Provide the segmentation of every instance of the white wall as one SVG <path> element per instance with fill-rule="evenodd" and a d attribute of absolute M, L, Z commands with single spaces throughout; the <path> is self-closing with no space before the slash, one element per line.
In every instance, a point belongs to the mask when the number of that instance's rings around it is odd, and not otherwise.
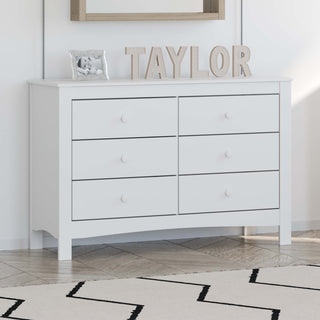
<path fill-rule="evenodd" d="M 26 83 L 27 79 L 41 77 L 41 0 L 2 0 L 0 15 L 0 38 L 1 44 L 0 55 L 1 59 L 0 96 L 0 143 L 1 147 L 0 168 L 0 248 L 18 248 L 27 246 L 28 227 L 28 92 Z"/>
<path fill-rule="evenodd" d="M 226 21 L 179 21 L 113 22 L 75 22 L 69 20 L 70 0 L 60 0 L 58 1 L 46 1 L 46 76 L 52 78 L 71 77 L 70 60 L 67 52 L 72 49 L 106 49 L 109 63 L 109 70 L 111 78 L 122 78 L 130 76 L 130 57 L 125 55 L 124 50 L 125 46 L 147 46 L 148 55 L 152 46 L 161 46 L 172 45 L 177 47 L 181 45 L 200 45 L 201 66 L 209 69 L 209 54 L 212 48 L 218 44 L 227 46 L 231 48 L 232 44 L 239 42 L 240 38 L 239 25 L 240 21 L 239 12 L 239 1 L 227 0 Z M 182 68 L 184 75 L 189 76 L 189 61 L 185 58 Z M 146 70 L 148 56 L 142 60 L 141 69 Z M 166 56 L 167 66 L 173 65 Z"/>
<path fill-rule="evenodd" d="M 317 31 L 320 27 L 320 21 L 316 15 L 320 8 L 320 3 L 316 0 L 309 0 L 309 6 L 302 7 L 299 0 L 270 0 L 266 1 L 244 0 L 245 36 L 245 43 L 251 47 L 253 55 L 251 66 L 254 74 L 291 76 L 295 79 L 293 97 L 293 215 L 296 228 L 320 227 L 318 210 L 320 203 L 318 192 L 320 177 L 318 166 L 320 159 L 318 120 L 320 116 L 318 105 L 320 101 L 320 42 L 317 38 Z M 28 131 L 27 88 L 25 81 L 30 78 L 39 78 L 41 74 L 41 0 L 1 0 L 5 8 L 0 14 L 0 29 L 2 68 L 2 76 L 0 82 L 0 131 L 1 135 L 0 182 L 0 249 L 26 246 L 28 231 Z M 130 68 L 129 58 L 124 55 L 124 46 L 147 46 L 149 51 L 151 46 L 180 45 L 200 45 L 201 67 L 208 67 L 208 55 L 212 47 L 217 44 L 229 46 L 239 42 L 239 0 L 227 0 L 226 21 L 133 22 L 70 22 L 69 17 L 69 0 L 46 0 L 46 76 L 52 78 L 71 77 L 71 73 L 68 52 L 71 49 L 103 48 L 107 50 L 111 78 L 129 77 Z M 153 238 L 170 237 L 173 233 L 149 233 L 143 237 Z M 183 76 L 189 76 L 188 59 L 183 64 Z M 179 232 L 179 237 L 191 235 L 187 232 Z M 239 230 L 221 230 L 215 232 L 234 232 Z M 146 68 L 147 58 L 142 63 L 142 69 Z M 205 230 L 206 235 L 212 234 L 212 230 Z M 135 239 L 140 239 L 142 235 L 135 235 Z"/>
<path fill-rule="evenodd" d="M 320 10 L 320 2 L 316 0 L 308 0 L 306 5 L 301 5 L 301 0 L 270 0 L 266 1 L 244 0 L 245 7 L 244 12 L 245 19 L 244 32 L 244 39 L 247 45 L 252 49 L 253 55 L 251 65 L 254 73 L 269 75 L 277 74 L 293 78 L 293 135 L 292 139 L 293 147 L 292 161 L 293 165 L 293 219 L 296 227 L 320 228 L 320 198 L 319 194 L 320 182 L 320 125 L 320 40 L 319 36 L 320 22 L 317 14 Z"/>

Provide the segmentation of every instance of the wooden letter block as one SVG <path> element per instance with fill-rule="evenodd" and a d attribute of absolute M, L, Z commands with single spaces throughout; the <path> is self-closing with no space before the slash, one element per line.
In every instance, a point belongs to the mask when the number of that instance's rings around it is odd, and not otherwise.
<path fill-rule="evenodd" d="M 209 76 L 209 71 L 207 70 L 199 70 L 199 47 L 192 46 L 191 49 L 191 60 L 190 58 L 191 66 L 191 78 L 208 78 Z"/>
<path fill-rule="evenodd" d="M 228 51 L 225 47 L 219 46 L 216 47 L 212 49 L 210 56 L 210 68 L 213 74 L 217 77 L 222 77 L 226 75 L 228 73 L 230 65 L 230 56 Z M 218 66 L 218 57 L 221 55 L 222 62 L 221 63 L 221 67 Z"/>
<path fill-rule="evenodd" d="M 166 47 L 167 50 L 173 65 L 173 78 L 176 79 L 181 77 L 181 65 L 187 51 L 188 47 L 184 46 L 181 46 L 179 49 L 178 53 L 176 53 L 173 47 Z"/>
<path fill-rule="evenodd" d="M 242 69 L 242 71 L 245 77 L 248 77 L 252 75 L 248 64 L 249 59 L 250 61 L 251 53 L 249 48 L 245 46 L 233 46 L 233 77 L 239 77 Z"/>
<path fill-rule="evenodd" d="M 159 47 L 152 47 L 151 53 L 149 59 L 149 61 L 145 78 L 148 80 L 153 79 L 155 73 L 158 73 L 160 79 L 166 79 L 167 77 L 166 69 L 164 61 L 162 49 Z"/>
<path fill-rule="evenodd" d="M 136 80 L 140 79 L 140 55 L 145 54 L 146 52 L 146 48 L 144 47 L 126 47 L 125 50 L 125 54 L 127 55 L 131 55 L 131 78 L 132 80 Z"/>

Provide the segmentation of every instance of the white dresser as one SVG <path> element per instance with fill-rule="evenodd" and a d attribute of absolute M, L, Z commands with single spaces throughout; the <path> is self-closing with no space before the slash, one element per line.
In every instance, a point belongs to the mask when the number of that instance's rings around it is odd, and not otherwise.
<path fill-rule="evenodd" d="M 30 204 L 31 248 L 42 248 L 42 230 L 47 231 L 59 240 L 59 259 L 68 260 L 72 258 L 72 239 L 155 230 L 227 226 L 280 226 L 280 245 L 290 244 L 291 238 L 291 193 L 290 189 L 291 125 L 291 85 L 289 80 L 283 79 L 249 79 L 158 81 L 136 81 L 83 82 L 39 80 L 30 82 L 30 171 L 31 181 Z"/>

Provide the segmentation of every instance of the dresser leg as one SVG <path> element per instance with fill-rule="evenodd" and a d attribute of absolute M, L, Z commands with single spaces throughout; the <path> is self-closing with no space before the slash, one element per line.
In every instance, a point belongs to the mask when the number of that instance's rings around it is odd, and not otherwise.
<path fill-rule="evenodd" d="M 279 239 L 280 245 L 291 245 L 292 242 L 291 237 L 292 236 L 291 233 L 292 232 L 291 227 L 291 223 L 284 223 L 280 225 L 279 230 Z"/>
<path fill-rule="evenodd" d="M 72 260 L 72 239 L 67 239 L 65 238 L 61 239 L 60 237 L 59 241 L 58 252 L 58 260 Z"/>

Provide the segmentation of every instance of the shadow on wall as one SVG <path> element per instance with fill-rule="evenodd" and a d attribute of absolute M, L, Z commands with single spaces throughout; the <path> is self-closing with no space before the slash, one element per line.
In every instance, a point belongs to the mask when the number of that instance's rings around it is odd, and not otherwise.
<path fill-rule="evenodd" d="M 319 88 L 293 106 L 292 119 L 292 168 L 293 172 L 292 176 L 293 204 L 293 220 L 303 212 L 305 215 L 305 220 L 316 221 L 320 221 L 320 192 L 319 194 L 320 186 L 320 88 Z M 315 228 L 318 226 L 310 226 Z"/>

